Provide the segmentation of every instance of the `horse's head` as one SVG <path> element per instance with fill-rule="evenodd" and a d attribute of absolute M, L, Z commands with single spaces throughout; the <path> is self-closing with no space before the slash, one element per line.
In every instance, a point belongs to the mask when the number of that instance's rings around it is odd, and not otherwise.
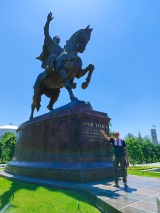
<path fill-rule="evenodd" d="M 84 29 L 80 30 L 78 35 L 77 36 L 77 51 L 81 53 L 83 53 L 89 40 L 90 40 L 90 36 L 93 29 L 94 28 L 89 28 L 90 25 L 88 26 Z"/>
<path fill-rule="evenodd" d="M 94 28 L 89 28 L 90 25 L 85 28 L 86 29 L 81 29 L 77 31 L 72 35 L 70 39 L 66 41 L 66 44 L 64 48 L 67 53 L 76 52 L 78 52 L 83 53 L 89 40 L 90 40 L 90 36 L 93 29 Z"/>

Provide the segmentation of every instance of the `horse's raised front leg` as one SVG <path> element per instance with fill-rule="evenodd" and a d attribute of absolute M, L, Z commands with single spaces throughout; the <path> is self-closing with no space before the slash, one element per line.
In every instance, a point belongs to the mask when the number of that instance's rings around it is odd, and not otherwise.
<path fill-rule="evenodd" d="M 88 72 L 88 75 L 86 79 L 86 82 L 83 82 L 82 85 L 82 89 L 86 89 L 87 88 L 89 83 L 91 79 L 92 74 L 94 69 L 94 65 L 90 64 L 84 69 L 80 69 L 77 75 L 76 74 L 76 78 L 79 78 L 83 76 Z"/>
<path fill-rule="evenodd" d="M 86 79 L 86 82 L 83 82 L 81 86 L 83 88 L 81 89 L 86 89 L 88 86 L 90 82 L 93 71 L 94 70 L 89 70 L 88 75 Z"/>
<path fill-rule="evenodd" d="M 70 96 L 70 100 L 78 100 L 74 95 L 69 81 L 67 76 L 66 71 L 65 69 L 61 69 L 60 72 L 60 74 L 63 80 L 65 88 L 68 90 Z"/>
<path fill-rule="evenodd" d="M 32 119 L 33 117 L 34 112 L 35 108 L 36 108 L 38 112 L 41 106 L 40 104 L 41 100 L 41 94 L 39 92 L 35 91 L 34 90 L 33 101 L 31 107 L 31 114 L 29 119 Z"/>

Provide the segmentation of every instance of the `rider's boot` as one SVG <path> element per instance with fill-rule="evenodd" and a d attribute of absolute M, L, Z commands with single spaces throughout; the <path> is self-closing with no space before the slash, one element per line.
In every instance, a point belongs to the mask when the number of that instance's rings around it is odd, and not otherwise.
<path fill-rule="evenodd" d="M 51 75 L 55 72 L 54 71 L 53 63 L 50 64 L 50 65 L 46 67 L 45 71 L 46 73 L 46 77 Z"/>
<path fill-rule="evenodd" d="M 53 109 L 53 107 L 49 105 L 47 107 L 51 112 Z"/>

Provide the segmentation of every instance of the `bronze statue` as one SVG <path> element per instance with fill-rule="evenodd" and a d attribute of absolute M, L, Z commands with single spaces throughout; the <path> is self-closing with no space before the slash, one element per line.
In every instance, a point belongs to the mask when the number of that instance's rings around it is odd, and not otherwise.
<path fill-rule="evenodd" d="M 53 106 L 59 97 L 60 89 L 64 87 L 68 90 L 70 97 L 70 101 L 78 99 L 74 95 L 72 89 L 76 88 L 76 83 L 73 82 L 74 78 L 79 78 L 83 76 L 88 72 L 88 75 L 86 79 L 86 82 L 82 83 L 82 89 L 86 89 L 90 81 L 92 73 L 94 69 L 94 65 L 90 64 L 84 69 L 82 69 L 82 61 L 78 54 L 79 53 L 83 53 L 90 38 L 91 33 L 93 29 L 88 26 L 84 29 L 81 29 L 74 33 L 69 40 L 67 40 L 63 50 L 59 44 L 60 40 L 58 36 L 57 36 L 52 39 L 49 34 L 49 23 L 53 18 L 50 12 L 47 17 L 47 21 L 44 28 L 45 39 L 44 42 L 43 51 L 41 55 L 36 58 L 42 60 L 42 67 L 45 68 L 45 71 L 39 74 L 35 83 L 34 88 L 33 103 L 32 103 L 30 119 L 32 119 L 35 107 L 38 111 L 40 108 L 41 96 L 44 94 L 51 99 L 47 107 L 49 110 L 53 110 Z"/>

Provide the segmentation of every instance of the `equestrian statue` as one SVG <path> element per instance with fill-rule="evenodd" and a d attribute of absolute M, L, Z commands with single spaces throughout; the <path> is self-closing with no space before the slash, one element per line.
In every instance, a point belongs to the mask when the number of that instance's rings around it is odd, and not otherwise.
<path fill-rule="evenodd" d="M 57 35 L 52 38 L 49 34 L 49 25 L 53 18 L 51 11 L 47 17 L 46 23 L 44 27 L 44 34 L 45 38 L 42 53 L 36 58 L 42 61 L 41 67 L 45 70 L 39 74 L 34 85 L 34 90 L 33 101 L 31 107 L 31 112 L 30 119 L 32 119 L 34 113 L 35 107 L 38 112 L 40 108 L 41 96 L 44 94 L 51 99 L 47 107 L 50 111 L 53 110 L 53 106 L 55 102 L 56 102 L 58 98 L 60 93 L 60 89 L 64 87 L 68 90 L 71 101 L 78 99 L 74 96 L 72 89 L 76 89 L 76 83 L 74 83 L 74 78 L 79 78 L 83 76 L 88 72 L 88 75 L 86 79 L 86 82 L 82 83 L 82 89 L 86 89 L 90 81 L 92 73 L 94 69 L 94 65 L 90 64 L 84 69 L 82 69 L 82 61 L 78 54 L 79 53 L 83 53 L 90 38 L 91 33 L 93 29 L 88 26 L 84 29 L 80 29 L 71 36 L 69 40 L 66 41 L 66 44 L 63 49 L 59 44 L 60 43 L 60 39 Z"/>

